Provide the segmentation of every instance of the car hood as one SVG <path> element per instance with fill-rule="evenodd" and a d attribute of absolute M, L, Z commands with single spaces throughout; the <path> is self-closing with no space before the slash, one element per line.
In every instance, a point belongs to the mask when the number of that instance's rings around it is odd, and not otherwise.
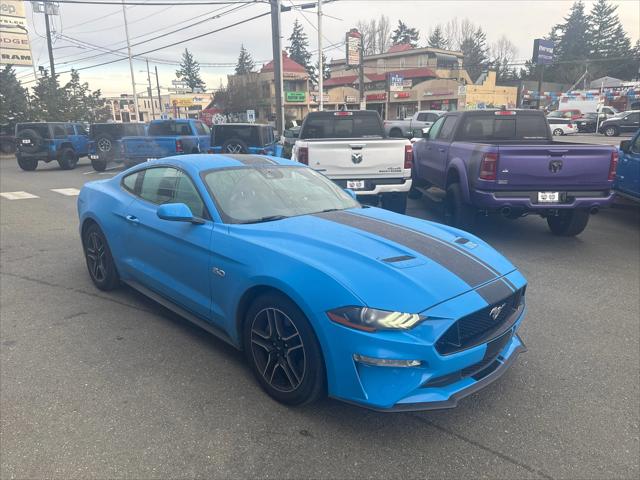
<path fill-rule="evenodd" d="M 500 254 L 480 239 L 466 232 L 435 223 L 397 214 L 376 208 L 364 208 L 295 217 L 252 225 L 235 225 L 230 228 L 247 240 L 295 259 L 321 271 L 348 289 L 366 305 L 375 308 L 419 312 L 488 283 L 514 270 L 514 266 Z"/>

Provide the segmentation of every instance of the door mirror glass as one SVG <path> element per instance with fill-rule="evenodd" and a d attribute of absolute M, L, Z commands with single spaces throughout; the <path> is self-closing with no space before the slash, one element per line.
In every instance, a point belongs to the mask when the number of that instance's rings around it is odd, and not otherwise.
<path fill-rule="evenodd" d="M 423 128 L 422 129 L 422 138 L 428 138 L 429 136 L 429 132 L 431 127 L 425 127 Z"/>
<path fill-rule="evenodd" d="M 171 221 L 187 222 L 199 224 L 204 223 L 204 220 L 194 217 L 189 207 L 183 203 L 169 203 L 158 206 L 157 214 L 160 219 Z"/>
<path fill-rule="evenodd" d="M 620 142 L 620 150 L 626 153 L 628 153 L 630 149 L 631 143 L 631 141 L 629 140 L 625 140 Z"/>

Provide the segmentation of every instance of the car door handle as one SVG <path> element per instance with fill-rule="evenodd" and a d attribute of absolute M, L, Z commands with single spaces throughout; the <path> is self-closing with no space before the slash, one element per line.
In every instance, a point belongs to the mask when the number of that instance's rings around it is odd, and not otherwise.
<path fill-rule="evenodd" d="M 443 148 L 439 148 L 438 151 L 442 153 L 446 152 L 445 151 L 445 149 Z"/>
<path fill-rule="evenodd" d="M 132 215 L 128 215 L 125 217 L 128 222 L 135 224 L 139 224 L 139 222 L 140 222 L 138 218 Z"/>

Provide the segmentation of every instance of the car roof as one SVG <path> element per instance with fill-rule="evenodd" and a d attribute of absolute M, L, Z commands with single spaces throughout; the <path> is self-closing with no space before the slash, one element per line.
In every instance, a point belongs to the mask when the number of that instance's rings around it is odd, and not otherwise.
<path fill-rule="evenodd" d="M 240 126 L 245 127 L 257 127 L 255 128 L 261 127 L 259 128 L 266 127 L 271 127 L 271 125 L 264 124 L 244 123 L 223 123 L 219 124 L 215 124 L 212 126 L 217 127 L 225 127 L 223 126 L 230 127 Z"/>
<path fill-rule="evenodd" d="M 173 156 L 142 163 L 139 166 L 143 168 L 154 166 L 175 166 L 187 171 L 195 176 L 204 171 L 236 167 L 243 168 L 250 168 L 276 166 L 293 166 L 309 168 L 298 162 L 282 158 L 265 155 L 239 154 L 186 154 L 188 155 Z"/>

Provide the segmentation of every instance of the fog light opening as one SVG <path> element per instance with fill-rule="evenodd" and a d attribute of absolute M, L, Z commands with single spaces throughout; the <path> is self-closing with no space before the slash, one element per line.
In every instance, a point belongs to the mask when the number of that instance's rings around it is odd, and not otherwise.
<path fill-rule="evenodd" d="M 418 360 L 408 360 L 390 359 L 376 358 L 363 355 L 359 354 L 354 354 L 353 359 L 357 362 L 367 365 L 375 366 L 390 367 L 400 367 L 404 368 L 409 367 L 417 367 L 422 365 L 422 361 Z"/>

